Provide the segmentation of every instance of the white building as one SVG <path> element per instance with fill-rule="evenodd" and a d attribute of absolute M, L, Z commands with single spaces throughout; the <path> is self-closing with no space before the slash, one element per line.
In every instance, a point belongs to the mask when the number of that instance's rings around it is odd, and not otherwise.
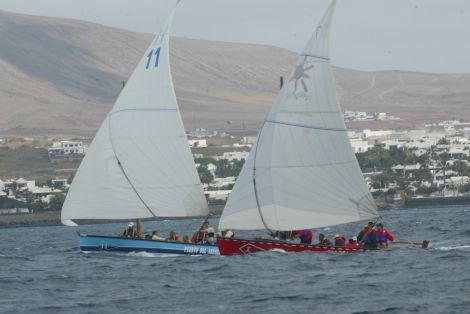
<path fill-rule="evenodd" d="M 385 120 L 389 119 L 387 117 L 387 113 L 385 113 L 381 112 L 383 113 L 378 113 L 377 116 L 377 120 Z"/>
<path fill-rule="evenodd" d="M 68 184 L 68 179 L 61 179 L 58 178 L 51 180 L 51 183 L 53 187 L 60 188 L 67 188 L 71 185 Z"/>
<path fill-rule="evenodd" d="M 363 140 L 358 138 L 350 138 L 351 147 L 353 148 L 354 153 L 361 153 L 366 152 L 369 150 L 370 146 L 368 142 L 368 141 Z"/>
<path fill-rule="evenodd" d="M 48 151 L 49 157 L 58 156 L 65 156 L 74 154 L 83 155 L 85 154 L 86 150 L 81 141 L 62 141 L 58 142 L 54 142 L 52 146 L 53 147 L 48 148 Z"/>
<path fill-rule="evenodd" d="M 258 136 L 244 136 L 242 140 L 242 143 L 245 144 L 252 145 L 256 143 L 257 137 Z"/>
<path fill-rule="evenodd" d="M 17 186 L 17 190 L 22 191 L 29 190 L 27 191 L 32 191 L 36 188 L 35 181 L 33 180 L 27 180 L 23 178 L 19 178 L 19 179 L 15 181 Z"/>
<path fill-rule="evenodd" d="M 363 132 L 365 138 L 376 137 L 384 137 L 389 136 L 393 134 L 393 131 L 391 130 L 381 130 L 373 131 L 369 129 L 364 129 Z"/>
<path fill-rule="evenodd" d="M 420 169 L 421 167 L 422 166 L 418 163 L 414 165 L 396 165 L 391 168 L 395 173 L 400 173 L 409 178 L 412 178 L 414 173 Z"/>
<path fill-rule="evenodd" d="M 190 139 L 189 138 L 188 143 L 191 148 L 196 147 L 207 147 L 207 140 L 205 139 Z"/>
<path fill-rule="evenodd" d="M 222 188 L 232 184 L 235 184 L 236 178 L 234 177 L 226 177 L 224 178 L 214 178 L 213 182 L 209 185 L 212 187 L 218 188 Z"/>
<path fill-rule="evenodd" d="M 246 159 L 248 156 L 249 152 L 243 151 L 241 152 L 224 152 L 222 156 L 219 157 L 219 159 L 226 159 L 230 161 L 237 160 L 246 160 Z"/>
<path fill-rule="evenodd" d="M 454 186 L 454 187 L 458 187 L 462 185 L 464 185 L 470 182 L 469 177 L 467 176 L 453 176 L 448 179 L 447 178 L 447 182 Z"/>
<path fill-rule="evenodd" d="M 231 190 L 218 190 L 214 191 L 206 191 L 204 192 L 206 196 L 210 199 L 221 200 L 226 201 L 228 198 L 231 192 Z"/>

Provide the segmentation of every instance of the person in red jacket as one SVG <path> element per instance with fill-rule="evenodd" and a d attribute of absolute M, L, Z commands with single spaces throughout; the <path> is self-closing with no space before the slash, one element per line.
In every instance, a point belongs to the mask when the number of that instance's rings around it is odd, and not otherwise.
<path fill-rule="evenodd" d="M 313 234 L 312 230 L 308 229 L 304 229 L 306 230 L 300 230 L 296 232 L 295 236 L 300 238 L 301 243 L 304 244 L 312 244 Z"/>
<path fill-rule="evenodd" d="M 349 239 L 347 246 L 349 248 L 358 248 L 359 246 L 358 242 L 357 241 L 357 237 L 351 237 L 353 238 Z"/>
<path fill-rule="evenodd" d="M 379 249 L 380 248 L 386 248 L 388 245 L 388 241 L 394 241 L 394 238 L 392 234 L 386 230 L 385 231 L 384 227 L 382 223 L 378 223 L 380 224 L 377 224 L 376 237 Z"/>

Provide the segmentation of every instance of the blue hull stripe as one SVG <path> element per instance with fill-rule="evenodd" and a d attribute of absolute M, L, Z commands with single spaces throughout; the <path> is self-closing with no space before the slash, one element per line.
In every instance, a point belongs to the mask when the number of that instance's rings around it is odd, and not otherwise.
<path fill-rule="evenodd" d="M 119 237 L 96 236 L 90 235 L 79 235 L 78 238 L 79 244 L 82 251 L 99 251 L 122 252 L 138 252 L 161 253 L 168 254 L 191 255 L 219 255 L 219 251 L 217 245 L 208 245 L 161 241 L 144 240 L 140 239 L 134 239 Z"/>

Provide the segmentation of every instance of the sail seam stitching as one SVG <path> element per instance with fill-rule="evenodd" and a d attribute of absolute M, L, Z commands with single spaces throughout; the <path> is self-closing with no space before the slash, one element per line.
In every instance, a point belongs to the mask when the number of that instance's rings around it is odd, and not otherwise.
<path fill-rule="evenodd" d="M 115 111 L 109 113 L 110 116 L 116 114 L 116 113 L 127 112 L 137 112 L 141 111 L 143 112 L 154 111 L 158 112 L 165 111 L 174 111 L 172 112 L 178 111 L 177 109 L 173 108 L 131 108 L 127 109 L 123 109 Z"/>
<path fill-rule="evenodd" d="M 266 120 L 265 122 L 276 124 L 280 124 L 285 125 L 297 127 L 307 128 L 311 129 L 329 131 L 336 131 L 345 132 L 346 130 L 347 129 L 339 128 L 333 128 L 314 126 L 306 125 L 302 124 L 298 124 L 280 121 L 274 120 Z"/>
<path fill-rule="evenodd" d="M 328 163 L 313 165 L 292 166 L 277 166 L 273 165 L 269 166 L 257 166 L 257 168 L 263 168 L 261 169 L 271 168 L 269 169 L 278 168 L 276 169 L 283 168 L 302 168 L 321 167 L 330 166 L 347 164 L 354 163 L 354 159 L 350 161 L 339 162 L 333 163 Z"/>
<path fill-rule="evenodd" d="M 311 57 L 327 61 L 330 61 L 330 58 L 325 57 L 311 54 L 302 54 L 299 56 L 307 57 Z"/>

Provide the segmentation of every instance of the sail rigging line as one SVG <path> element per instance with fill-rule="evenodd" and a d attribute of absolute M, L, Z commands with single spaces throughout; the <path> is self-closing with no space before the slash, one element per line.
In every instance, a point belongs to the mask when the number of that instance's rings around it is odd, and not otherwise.
<path fill-rule="evenodd" d="M 157 218 L 157 216 L 151 209 L 141 196 L 127 174 L 125 170 L 116 153 L 114 142 L 111 131 L 111 114 L 107 116 L 109 120 L 108 127 L 108 132 L 113 152 L 119 167 L 130 186 L 141 202 L 153 217 Z"/>
<path fill-rule="evenodd" d="M 362 207 L 366 211 L 368 212 L 370 208 L 366 205 L 368 204 L 370 205 L 375 209 L 376 209 L 376 205 L 373 203 L 371 201 L 368 196 L 370 195 L 366 194 L 365 194 L 358 200 L 357 201 L 351 198 L 348 198 L 349 201 L 356 205 L 356 206 L 358 210 Z M 367 200 L 367 203 L 362 201 L 365 199 Z M 379 218 L 382 218 L 379 213 L 378 219 Z M 363 218 L 360 216 L 360 212 L 358 212 L 360 218 Z"/>
<path fill-rule="evenodd" d="M 316 130 L 329 131 L 346 132 L 347 130 L 343 128 L 330 128 L 326 127 L 312 126 L 304 124 L 299 124 L 282 121 L 274 120 L 266 120 L 265 123 L 269 123 L 285 125 L 290 126 L 305 128 Z"/>
<path fill-rule="evenodd" d="M 263 224 L 267 231 L 271 234 L 273 234 L 272 230 L 269 228 L 264 218 L 260 204 L 259 199 L 257 188 L 256 179 L 256 160 L 259 144 L 263 131 L 264 126 L 266 122 L 267 121 L 265 121 L 262 126 L 257 140 L 253 158 L 253 181 L 254 193 L 257 206 L 260 217 Z"/>

